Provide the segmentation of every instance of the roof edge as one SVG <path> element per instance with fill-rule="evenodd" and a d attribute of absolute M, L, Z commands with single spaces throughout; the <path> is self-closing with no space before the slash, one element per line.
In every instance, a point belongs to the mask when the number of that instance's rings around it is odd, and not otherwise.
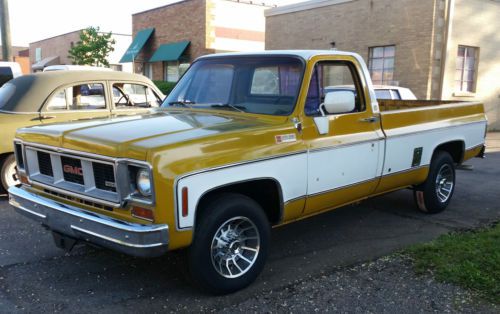
<path fill-rule="evenodd" d="M 357 0 L 309 0 L 311 1 L 301 2 L 297 3 L 278 7 L 269 9 L 264 11 L 265 17 L 267 17 L 285 14 L 297 12 L 314 9 L 322 7 L 340 4 L 355 1 Z"/>

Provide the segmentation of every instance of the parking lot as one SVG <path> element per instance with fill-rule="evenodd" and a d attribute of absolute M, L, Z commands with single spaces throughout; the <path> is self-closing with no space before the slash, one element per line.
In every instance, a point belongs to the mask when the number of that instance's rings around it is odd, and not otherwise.
<path fill-rule="evenodd" d="M 273 230 L 270 257 L 264 272 L 252 286 L 240 292 L 224 297 L 215 297 L 203 294 L 190 285 L 183 260 L 183 252 L 174 252 L 163 257 L 149 260 L 133 258 L 105 250 L 81 245 L 68 254 L 55 247 L 52 242 L 51 234 L 38 225 L 14 212 L 8 204 L 6 195 L 0 197 L 1 222 L 0 227 L 0 312 L 30 311 L 115 312 L 120 310 L 132 312 L 224 310 L 266 293 L 281 295 L 298 281 L 306 281 L 331 272 L 339 267 L 357 264 L 392 253 L 415 243 L 428 241 L 452 230 L 468 229 L 489 224 L 500 219 L 500 167 L 500 138 L 497 133 L 490 135 L 490 149 L 485 160 L 475 159 L 468 163 L 473 166 L 473 170 L 457 170 L 457 188 L 450 207 L 443 213 L 430 216 L 417 212 L 413 203 L 412 192 L 408 190 L 396 192 Z"/>

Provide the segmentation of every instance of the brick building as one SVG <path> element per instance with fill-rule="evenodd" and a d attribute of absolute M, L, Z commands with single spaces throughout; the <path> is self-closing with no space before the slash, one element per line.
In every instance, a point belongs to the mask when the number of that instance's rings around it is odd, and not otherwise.
<path fill-rule="evenodd" d="M 35 42 L 29 44 L 29 51 L 30 61 L 32 65 L 32 71 L 42 71 L 45 66 L 54 65 L 68 65 L 72 64 L 72 60 L 68 58 L 68 52 L 70 48 L 80 40 L 80 32 L 83 30 L 78 30 L 71 32 L 48 38 Z M 123 64 L 119 62 L 119 60 L 130 44 L 132 40 L 132 36 L 123 34 L 114 34 L 113 32 L 112 37 L 115 40 L 114 51 L 110 53 L 107 59 L 113 69 L 131 72 L 132 68 L 128 63 Z"/>
<path fill-rule="evenodd" d="M 186 0 L 134 14 L 132 18 L 134 40 L 121 60 L 123 62 L 134 62 L 136 71 L 156 80 L 162 80 L 175 82 L 192 61 L 202 55 L 219 52 L 264 50 L 265 34 L 265 23 L 264 10 L 271 8 L 262 1 L 230 0 Z"/>
<path fill-rule="evenodd" d="M 500 26 L 500 0 L 427 0 L 423 1 L 405 0 L 315 0 L 266 10 L 266 49 L 329 49 L 333 47 L 343 50 L 354 51 L 363 56 L 369 65 L 373 81 L 377 84 L 393 84 L 408 87 L 420 98 L 434 99 L 477 100 L 484 102 L 489 121 L 490 129 L 500 129 Z"/>

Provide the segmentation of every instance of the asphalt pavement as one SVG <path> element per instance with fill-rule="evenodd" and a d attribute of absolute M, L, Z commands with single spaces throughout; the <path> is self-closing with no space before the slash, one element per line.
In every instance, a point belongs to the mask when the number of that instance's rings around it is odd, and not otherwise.
<path fill-rule="evenodd" d="M 183 252 L 173 252 L 161 258 L 138 259 L 81 244 L 68 254 L 55 247 L 50 233 L 37 224 L 17 214 L 8 204 L 6 196 L 0 196 L 0 312 L 52 312 L 56 311 L 75 312 L 130 312 L 201 311 L 302 312 L 330 310 L 348 312 L 390 312 L 398 309 L 402 312 L 453 311 L 488 311 L 490 305 L 470 301 L 464 308 L 456 305 L 456 295 L 468 293 L 454 287 L 431 286 L 445 294 L 434 293 L 427 278 L 424 285 L 414 278 L 407 261 L 386 261 L 378 259 L 413 244 L 429 241 L 449 231 L 476 228 L 500 220 L 500 134 L 489 134 L 489 152 L 486 159 L 475 159 L 468 163 L 474 170 L 457 170 L 457 187 L 450 206 L 445 212 L 435 215 L 426 215 L 416 211 L 411 191 L 403 190 L 382 196 L 285 226 L 273 230 L 270 256 L 264 271 L 254 284 L 242 291 L 227 296 L 217 297 L 204 294 L 192 287 L 187 276 Z M 376 291 L 385 293 L 374 294 L 367 282 L 359 279 L 369 270 L 374 272 L 370 277 L 376 284 Z M 421 291 L 426 302 L 397 302 L 402 297 L 412 301 L 413 291 Z M 392 276 L 375 275 L 383 274 L 387 268 Z M 447 293 L 451 295 L 450 299 L 443 299 Z M 380 301 L 389 299 L 393 304 Z M 399 286 L 391 278 L 399 280 Z"/>

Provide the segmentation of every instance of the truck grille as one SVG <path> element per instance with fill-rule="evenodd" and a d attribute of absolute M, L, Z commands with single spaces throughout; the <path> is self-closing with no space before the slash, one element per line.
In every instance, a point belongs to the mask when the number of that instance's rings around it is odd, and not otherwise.
<path fill-rule="evenodd" d="M 96 163 L 93 163 L 93 170 L 96 187 L 99 189 L 116 192 L 116 187 L 114 175 L 114 170 L 112 165 Z"/>
<path fill-rule="evenodd" d="M 58 189 L 60 194 L 65 191 L 72 192 L 68 195 L 80 194 L 83 198 L 98 199 L 106 202 L 102 204 L 115 205 L 119 203 L 119 197 L 116 185 L 115 172 L 115 165 L 113 161 L 109 161 L 103 157 L 103 160 L 97 158 L 93 159 L 86 156 L 80 156 L 53 151 L 46 149 L 40 149 L 35 147 L 25 146 L 26 162 L 31 181 L 42 183 L 48 189 L 51 187 Z"/>
<path fill-rule="evenodd" d="M 37 155 L 40 173 L 45 175 L 48 176 L 53 176 L 53 171 L 50 156 L 50 154 L 43 152 L 38 152 L 38 155 Z"/>
<path fill-rule="evenodd" d="M 82 167 L 81 162 L 82 161 L 78 159 L 61 156 L 61 161 L 63 172 L 63 176 L 65 181 L 76 183 L 82 185 L 84 185 L 84 180 Z M 37 153 L 40 154 L 40 152 Z"/>

